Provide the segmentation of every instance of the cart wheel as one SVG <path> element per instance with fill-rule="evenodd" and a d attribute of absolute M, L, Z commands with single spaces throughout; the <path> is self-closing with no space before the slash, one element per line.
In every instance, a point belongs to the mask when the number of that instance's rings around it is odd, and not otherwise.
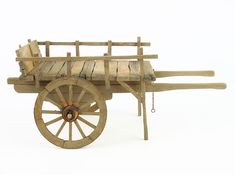
<path fill-rule="evenodd" d="M 63 148 L 80 148 L 89 144 L 95 140 L 102 132 L 105 126 L 107 114 L 106 104 L 104 99 L 102 95 L 93 84 L 86 80 L 73 78 L 62 78 L 53 81 L 48 84 L 42 92 L 40 92 L 35 103 L 34 114 L 36 124 L 39 130 L 44 137 L 53 144 Z M 95 107 L 97 110 L 93 111 Z"/>

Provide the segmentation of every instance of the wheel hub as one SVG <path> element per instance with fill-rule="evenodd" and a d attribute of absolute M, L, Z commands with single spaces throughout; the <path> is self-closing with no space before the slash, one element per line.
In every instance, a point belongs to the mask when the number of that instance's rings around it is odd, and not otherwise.
<path fill-rule="evenodd" d="M 70 105 L 68 106 L 63 109 L 62 115 L 63 119 L 67 121 L 67 122 L 71 122 L 76 120 L 79 114 L 78 112 L 78 108 L 72 105 Z"/>

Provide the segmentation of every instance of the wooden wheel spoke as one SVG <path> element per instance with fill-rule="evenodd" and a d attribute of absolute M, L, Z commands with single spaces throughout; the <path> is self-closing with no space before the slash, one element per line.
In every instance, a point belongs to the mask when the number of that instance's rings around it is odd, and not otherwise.
<path fill-rule="evenodd" d="M 86 107 L 86 111 L 84 108 L 85 111 L 90 112 L 94 112 L 98 110 L 99 108 L 96 102 L 95 104 L 94 104 L 91 106 L 87 108 Z"/>
<path fill-rule="evenodd" d="M 69 141 L 72 141 L 72 122 L 69 122 Z"/>
<path fill-rule="evenodd" d="M 61 94 L 61 90 L 57 87 L 55 90 L 60 100 L 64 107 L 68 105 L 62 93 Z"/>
<path fill-rule="evenodd" d="M 91 101 L 81 105 L 79 108 L 81 111 L 86 108 L 90 106 L 94 101 L 93 100 Z"/>
<path fill-rule="evenodd" d="M 45 114 L 61 114 L 61 111 L 53 110 L 42 110 L 42 113 Z"/>
<path fill-rule="evenodd" d="M 62 106 L 50 98 L 48 97 L 46 97 L 45 100 L 56 106 L 60 109 L 62 108 Z"/>
<path fill-rule="evenodd" d="M 57 122 L 63 119 L 61 115 L 60 117 L 58 117 L 45 123 L 46 125 L 47 126 Z"/>
<path fill-rule="evenodd" d="M 61 77 L 54 80 L 48 83 L 45 87 L 38 95 L 37 99 L 35 103 L 34 112 L 34 116 L 36 124 L 42 135 L 49 141 L 53 144 L 60 147 L 65 148 L 81 148 L 89 144 L 93 141 L 100 136 L 105 126 L 107 115 L 107 111 L 105 99 L 103 96 L 107 94 L 101 94 L 100 89 L 90 82 L 82 78 L 74 77 Z M 81 64 L 81 70 L 86 62 L 86 61 Z M 52 108 L 45 107 L 45 105 L 48 105 Z M 76 42 L 76 47 L 80 44 Z"/>
<path fill-rule="evenodd" d="M 76 105 L 77 104 L 78 106 L 80 102 L 84 95 L 85 95 L 86 91 L 87 90 L 83 89 L 77 99 Z"/>
<path fill-rule="evenodd" d="M 91 112 L 87 111 L 89 112 L 80 112 L 81 115 L 100 115 L 100 112 Z"/>
<path fill-rule="evenodd" d="M 68 104 L 71 105 L 72 105 L 72 101 L 73 93 L 73 89 L 72 85 L 69 85 L 69 95 Z"/>
<path fill-rule="evenodd" d="M 88 110 L 88 111 L 93 112 L 94 112 L 100 108 L 98 107 L 97 103 L 93 104 Z"/>
<path fill-rule="evenodd" d="M 96 126 L 83 118 L 80 116 L 79 115 L 77 119 L 89 126 L 94 129 L 96 128 Z"/>
<path fill-rule="evenodd" d="M 77 120 L 74 121 L 74 122 L 79 132 L 84 139 L 86 136 L 81 127 Z"/>
<path fill-rule="evenodd" d="M 66 123 L 66 121 L 64 121 L 58 130 L 56 134 L 57 138 L 63 129 Z"/>

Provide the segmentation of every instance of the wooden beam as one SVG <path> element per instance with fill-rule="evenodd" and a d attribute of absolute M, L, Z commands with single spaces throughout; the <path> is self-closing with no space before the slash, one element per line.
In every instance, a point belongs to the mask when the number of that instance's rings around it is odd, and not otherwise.
<path fill-rule="evenodd" d="M 207 70 L 203 71 L 154 71 L 154 73 L 157 79 L 158 78 L 170 77 L 175 76 L 212 76 L 210 77 L 214 76 L 215 72 L 214 74 L 214 71 L 210 70 Z"/>
<path fill-rule="evenodd" d="M 68 58 L 67 65 L 67 76 L 70 77 L 71 75 L 71 53 L 68 52 L 67 55 L 67 60 Z"/>
<path fill-rule="evenodd" d="M 45 53 L 46 57 L 50 57 L 50 43 L 51 42 L 47 41 L 45 43 Z"/>
<path fill-rule="evenodd" d="M 110 89 L 110 85 L 109 72 L 109 60 L 104 60 L 104 64 L 105 76 L 105 83 L 106 89 Z M 104 56 L 107 56 L 107 54 L 104 54 Z"/>
<path fill-rule="evenodd" d="M 131 55 L 113 56 L 93 56 L 75 57 L 71 57 L 72 61 L 82 61 L 87 60 L 85 61 L 96 60 L 101 60 L 118 59 L 151 59 L 155 59 L 159 56 L 155 54 L 150 54 L 148 55 Z M 58 61 L 66 61 L 67 59 L 67 57 L 51 57 L 45 56 L 47 57 L 18 57 L 17 56 L 16 61 L 41 61 L 45 62 Z"/>
<path fill-rule="evenodd" d="M 76 56 L 79 57 L 80 55 L 80 47 L 79 49 L 80 42 L 78 41 L 75 42 L 76 50 Z"/>
<path fill-rule="evenodd" d="M 152 83 L 147 85 L 147 91 L 159 92 L 164 91 L 175 90 L 192 89 L 224 89 L 226 88 L 226 84 L 222 83 Z"/>
<path fill-rule="evenodd" d="M 112 41 L 110 39 L 108 42 L 108 55 L 111 56 L 112 54 Z"/>
<path fill-rule="evenodd" d="M 137 55 L 140 55 L 141 39 L 140 37 L 137 37 Z M 138 116 L 141 116 L 141 99 L 142 98 L 138 99 Z M 138 64 L 140 65 L 140 61 L 139 63 L 140 60 L 138 60 Z M 137 92 L 141 95 L 141 92 L 142 91 Z M 141 90 L 141 86 L 140 89 Z"/>
<path fill-rule="evenodd" d="M 129 85 L 123 81 L 118 81 L 119 84 L 128 91 L 134 95 L 137 99 L 141 99 L 140 95 L 137 93 L 139 92 L 137 92 Z"/>
<path fill-rule="evenodd" d="M 222 83 L 173 83 L 146 83 L 145 93 L 146 92 L 159 92 L 173 90 L 178 90 L 185 89 L 183 90 L 190 89 L 218 89 L 218 90 L 226 88 L 226 84 Z M 34 81 L 30 81 L 20 80 L 17 78 L 9 78 L 8 80 L 8 84 L 14 84 L 15 91 L 21 93 L 38 93 L 42 91 L 48 83 L 43 84 L 41 83 L 39 88 L 37 89 L 35 88 Z M 112 85 L 109 91 L 111 93 L 131 93 L 128 90 L 119 84 L 114 84 L 116 85 Z M 96 85 L 99 91 L 103 93 L 107 92 L 105 85 Z M 137 85 L 129 85 L 134 91 L 138 91 L 139 87 L 138 83 Z"/>
<path fill-rule="evenodd" d="M 80 41 L 79 44 L 79 45 L 88 46 L 108 46 L 108 42 L 84 42 Z M 135 42 L 112 42 L 112 46 L 137 46 L 137 43 Z M 76 42 L 50 42 L 50 45 L 76 45 Z M 150 46 L 150 42 L 141 42 L 141 46 Z M 38 44 L 41 45 L 46 45 L 46 42 L 48 41 L 39 41 Z"/>
<path fill-rule="evenodd" d="M 146 105 L 146 99 L 145 95 L 146 91 L 146 87 L 144 79 L 144 64 L 143 59 L 139 59 L 140 67 L 140 72 L 141 78 L 140 82 L 141 94 L 141 99 L 143 110 L 143 119 L 144 135 L 144 140 L 148 140 L 148 129 L 147 120 Z M 140 48 L 139 50 L 139 54 L 142 55 L 143 55 L 143 48 Z"/>

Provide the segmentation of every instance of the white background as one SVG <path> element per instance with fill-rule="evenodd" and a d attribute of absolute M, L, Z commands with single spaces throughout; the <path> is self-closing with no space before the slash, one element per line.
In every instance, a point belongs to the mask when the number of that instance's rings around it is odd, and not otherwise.
<path fill-rule="evenodd" d="M 0 66 L 1 82 L 0 90 L 1 104 L 0 127 L 0 175 L 27 174 L 41 175 L 46 174 L 124 174 L 195 175 L 223 174 L 230 175 L 235 175 L 235 117 L 234 106 L 235 70 L 235 1 L 231 0 L 153 0 L 137 1 L 125 0 L 113 1 L 109 0 L 89 1 L 45 1 L 8 0 L 0 2 Z M 145 53 L 158 53 L 160 59 L 153 61 L 154 68 L 160 70 L 181 70 L 214 69 L 216 73 L 216 78 L 170 78 L 158 81 L 171 82 L 227 82 L 228 88 L 224 91 L 206 90 L 173 91 L 156 93 L 156 105 L 157 111 L 154 115 L 150 112 L 151 106 L 151 95 L 147 95 L 147 106 L 150 141 L 143 141 L 143 135 L 142 120 L 136 116 L 137 112 L 137 102 L 130 94 L 122 95 L 115 94 L 112 100 L 107 102 L 108 108 L 108 119 L 104 132 L 95 142 L 84 148 L 76 150 L 67 150 L 58 148 L 46 141 L 40 134 L 36 127 L 33 117 L 33 110 L 36 94 L 19 94 L 14 91 L 13 87 L 6 84 L 7 77 L 19 76 L 18 64 L 15 60 L 15 51 L 19 44 L 24 44 L 28 38 L 40 40 L 65 41 L 81 40 L 92 41 L 106 41 L 110 39 L 114 41 L 135 41 L 137 36 L 141 36 L 144 41 L 151 41 L 151 47 L 145 49 Z M 90 51 L 90 55 L 97 53 Z M 103 54 L 102 48 L 99 53 Z"/>

